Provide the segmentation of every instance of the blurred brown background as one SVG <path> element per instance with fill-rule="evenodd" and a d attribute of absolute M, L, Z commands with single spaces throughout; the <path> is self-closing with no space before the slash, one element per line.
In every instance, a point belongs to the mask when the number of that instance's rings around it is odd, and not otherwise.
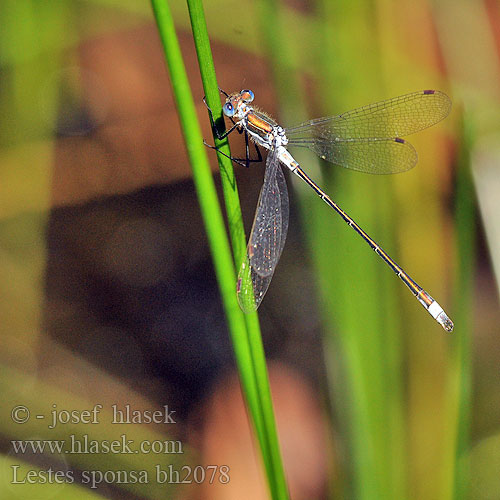
<path fill-rule="evenodd" d="M 9 498 L 48 498 L 46 489 L 25 490 L 9 482 L 9 462 L 21 459 L 10 450 L 10 439 L 66 439 L 70 429 L 51 433 L 34 423 L 25 426 L 13 425 L 8 413 L 15 404 L 27 403 L 33 413 L 46 411 L 54 401 L 61 408 L 90 408 L 95 404 L 125 404 L 144 409 L 172 406 L 180 419 L 175 427 L 153 426 L 123 430 L 132 438 L 181 439 L 188 451 L 184 457 L 40 457 L 29 455 L 20 458 L 42 468 L 60 460 L 75 471 L 93 468 L 152 469 L 156 463 L 230 464 L 231 484 L 222 486 L 101 485 L 97 491 L 103 498 L 268 498 L 236 377 L 232 352 L 163 56 L 147 2 L 51 2 L 4 2 L 3 12 L 0 149 L 1 383 L 6 394 L 0 443 L 6 460 L 1 490 Z M 402 69 L 393 87 L 409 92 L 439 74 L 453 90 L 454 114 L 428 149 L 415 139 L 426 173 L 434 151 L 443 161 L 436 174 L 396 181 L 396 198 L 412 200 L 413 193 L 428 183 L 434 191 L 420 200 L 431 211 L 439 204 L 444 242 L 442 248 L 430 238 L 421 254 L 413 242 L 426 236 L 428 220 L 419 221 L 421 235 L 406 229 L 393 245 L 424 274 L 427 262 L 441 259 L 446 276 L 453 275 L 453 189 L 461 147 L 458 123 L 464 110 L 473 116 L 476 143 L 472 151 L 479 210 L 474 216 L 476 254 L 471 258 L 473 320 L 471 430 L 474 499 L 500 498 L 498 480 L 500 402 L 498 277 L 498 176 L 500 7 L 494 0 L 481 3 L 475 15 L 473 3 L 375 2 L 368 24 L 378 25 L 386 10 L 399 11 L 391 23 L 413 57 L 402 64 L 394 53 L 398 44 L 379 34 L 389 49 L 380 56 L 381 66 Z M 285 464 L 293 499 L 340 498 L 350 488 L 338 465 L 345 461 L 345 432 L 328 403 L 329 380 L 340 378 L 341 363 L 323 362 L 331 345 L 323 340 L 321 303 L 295 191 L 291 185 L 291 222 L 286 248 L 266 299 L 259 310 Z M 255 21 L 244 21 L 241 3 L 220 1 L 206 4 L 219 85 L 229 92 L 251 87 L 259 106 L 277 118 L 281 117 L 270 57 L 261 48 Z M 427 332 L 422 340 L 400 340 L 414 348 L 407 372 L 419 367 L 427 386 L 408 376 L 413 391 L 405 398 L 404 416 L 417 421 L 408 441 L 418 441 L 418 429 L 433 442 L 435 420 L 433 383 L 437 372 L 441 394 L 440 364 L 449 342 Z M 184 2 L 171 2 L 204 136 L 211 143 L 211 133 Z M 250 226 L 264 171 L 260 165 L 248 170 L 235 166 L 247 230 Z M 306 68 L 300 78 L 312 95 L 307 106 L 323 114 L 321 89 L 333 93 L 350 82 L 341 79 L 317 85 Z M 356 100 L 344 98 L 336 113 L 391 96 L 368 81 L 352 84 L 365 90 Z M 293 28 L 320 18 L 320 9 L 299 0 L 285 3 Z M 430 476 L 424 462 L 433 455 L 432 442 L 415 460 L 417 483 Z M 429 478 L 430 487 L 413 485 L 414 498 L 447 498 Z M 50 495 L 54 498 L 80 498 L 93 492 L 56 485 Z M 121 429 L 102 426 L 95 439 L 119 436 Z M 296 38 L 298 60 L 307 60 L 309 46 Z M 244 141 L 235 137 L 231 148 L 238 157 L 244 154 Z M 371 55 L 349 47 L 361 67 Z M 346 9 L 345 30 L 359 13 Z M 214 174 L 219 187 L 215 156 L 209 151 Z M 421 72 L 419 79 L 410 77 L 410 67 Z M 440 47 L 430 63 L 426 53 Z M 355 42 L 367 35 L 353 30 Z M 339 265 L 332 247 L 331 267 Z M 421 359 L 432 358 L 431 370 Z M 469 21 L 471 31 L 459 33 Z"/>

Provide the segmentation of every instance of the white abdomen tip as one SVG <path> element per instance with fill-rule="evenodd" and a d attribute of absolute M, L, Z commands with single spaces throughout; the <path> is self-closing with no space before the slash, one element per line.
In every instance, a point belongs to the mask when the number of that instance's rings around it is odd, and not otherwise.
<path fill-rule="evenodd" d="M 447 315 L 439 304 L 434 300 L 428 308 L 427 310 L 436 321 L 443 327 L 445 331 L 449 332 L 453 332 L 454 325 L 450 318 Z"/>

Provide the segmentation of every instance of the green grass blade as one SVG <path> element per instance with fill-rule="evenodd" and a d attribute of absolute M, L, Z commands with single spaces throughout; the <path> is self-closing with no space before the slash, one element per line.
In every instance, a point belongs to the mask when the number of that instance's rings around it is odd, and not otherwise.
<path fill-rule="evenodd" d="M 257 404 L 256 408 L 250 407 L 260 444 L 271 490 L 275 487 L 277 498 L 288 498 L 288 494 L 279 447 L 265 358 L 262 342 L 258 317 L 256 313 L 245 315 L 248 337 L 248 343 L 254 364 L 254 375 L 257 392 Z M 206 96 L 207 103 L 212 111 L 216 124 L 223 124 L 222 109 L 211 49 L 201 0 L 188 0 L 188 4 L 195 45 L 197 52 L 201 76 Z M 233 252 L 236 264 L 240 264 L 246 256 L 246 245 L 238 193 L 231 160 L 219 152 L 218 157 L 226 209 L 233 248 Z M 226 139 L 220 140 L 214 135 L 214 143 L 225 155 L 230 155 L 230 150 Z"/>
<path fill-rule="evenodd" d="M 272 498 L 286 500 L 288 495 L 277 438 L 265 359 L 257 315 L 253 314 L 244 317 L 236 301 L 235 286 L 236 279 L 228 242 L 225 234 L 223 221 L 205 151 L 185 70 L 170 11 L 165 0 L 151 0 L 167 61 L 181 124 L 193 171 L 193 176 L 198 195 L 225 309 L 242 384 L 261 448 Z M 200 64 L 207 101 L 216 118 L 221 116 L 221 107 L 204 19 L 201 2 L 190 2 L 189 6 L 198 53 L 201 58 Z M 230 161 L 220 160 L 222 164 L 221 170 L 231 235 L 237 262 L 245 253 L 244 234 L 234 174 Z M 229 154 L 227 141 L 217 141 L 215 145 L 224 147 L 223 151 Z"/>

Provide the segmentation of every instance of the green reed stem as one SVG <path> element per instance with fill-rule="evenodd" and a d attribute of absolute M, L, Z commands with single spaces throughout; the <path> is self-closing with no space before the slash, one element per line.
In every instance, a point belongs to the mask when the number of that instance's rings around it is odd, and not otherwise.
<path fill-rule="evenodd" d="M 193 176 L 212 254 L 243 389 L 259 442 L 272 499 L 287 500 L 288 494 L 279 447 L 263 348 L 257 314 L 243 315 L 237 303 L 235 291 L 236 279 L 232 257 L 224 228 L 223 220 L 196 115 L 195 108 L 170 11 L 166 0 L 151 0 L 157 24 L 163 44 L 182 128 L 193 172 Z M 222 129 L 222 115 L 219 95 L 201 1 L 188 1 L 188 4 L 195 42 L 208 106 L 212 109 L 216 125 Z M 218 154 L 230 231 L 236 262 L 241 262 L 245 253 L 244 233 L 237 189 L 231 161 Z M 215 139 L 215 145 L 227 154 L 231 154 L 226 140 L 222 141 Z"/>

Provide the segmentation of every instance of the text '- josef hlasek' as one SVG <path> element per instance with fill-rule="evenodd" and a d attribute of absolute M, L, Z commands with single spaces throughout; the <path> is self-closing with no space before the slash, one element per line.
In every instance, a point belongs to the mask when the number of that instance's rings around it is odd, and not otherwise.
<path fill-rule="evenodd" d="M 170 410 L 168 405 L 164 405 L 161 409 L 154 410 L 148 409 L 134 409 L 128 404 L 120 407 L 116 404 L 111 405 L 110 412 L 105 413 L 106 417 L 103 419 L 101 413 L 103 409 L 103 405 L 97 404 L 91 409 L 79 410 L 81 409 L 62 409 L 53 404 L 49 415 L 50 420 L 49 429 L 54 429 L 57 425 L 74 424 L 100 424 L 102 419 L 111 424 L 175 424 L 175 410 Z M 19 405 L 12 410 L 12 417 L 15 422 L 21 424 L 29 421 L 29 410 L 26 406 Z M 37 414 L 36 419 L 43 420 L 47 417 L 42 414 Z"/>

